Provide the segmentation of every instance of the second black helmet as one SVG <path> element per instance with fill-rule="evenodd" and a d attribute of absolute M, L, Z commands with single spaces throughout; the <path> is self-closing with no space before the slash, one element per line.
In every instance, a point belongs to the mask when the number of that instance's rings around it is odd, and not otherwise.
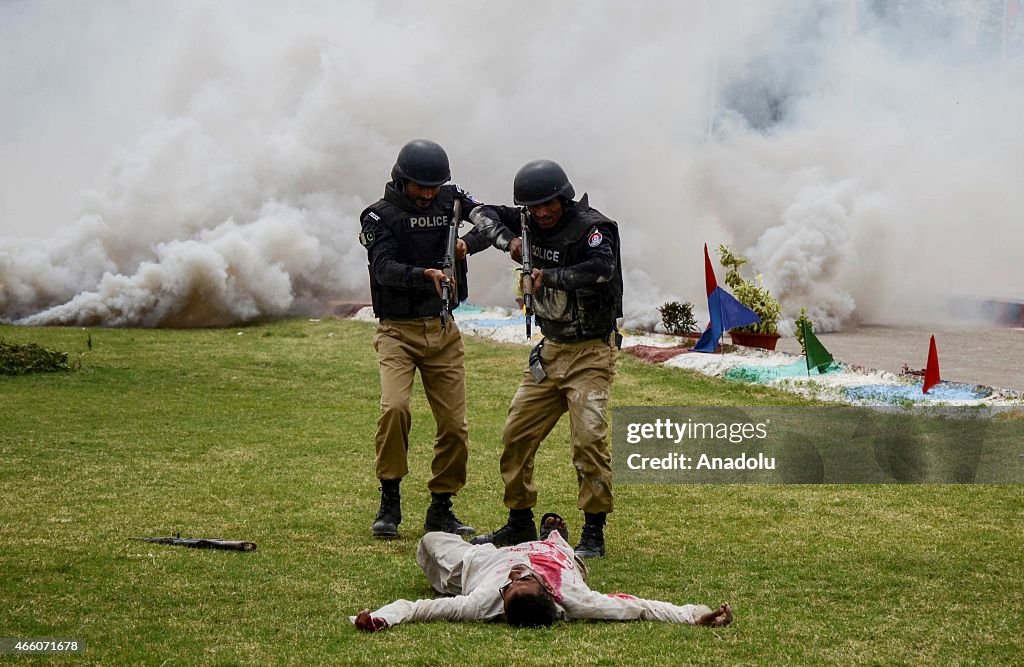
<path fill-rule="evenodd" d="M 559 164 L 550 160 L 541 159 L 529 162 L 518 170 L 514 180 L 514 202 L 518 205 L 528 206 L 543 203 L 557 197 L 571 200 L 576 194 L 565 172 Z"/>
<path fill-rule="evenodd" d="M 451 179 L 448 156 L 440 145 L 432 141 L 419 139 L 408 142 L 400 151 L 392 171 L 392 180 L 405 179 L 427 187 L 440 186 Z"/>

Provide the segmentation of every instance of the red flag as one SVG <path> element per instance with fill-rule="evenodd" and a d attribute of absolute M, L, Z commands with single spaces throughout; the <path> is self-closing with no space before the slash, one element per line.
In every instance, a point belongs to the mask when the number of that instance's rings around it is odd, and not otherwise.
<path fill-rule="evenodd" d="M 929 350 L 923 385 L 923 393 L 927 393 L 932 387 L 941 382 L 936 344 L 934 334 L 931 337 Z"/>
<path fill-rule="evenodd" d="M 710 297 L 713 292 L 718 287 L 712 264 L 708 252 L 707 243 L 704 244 L 705 266 L 706 295 Z"/>

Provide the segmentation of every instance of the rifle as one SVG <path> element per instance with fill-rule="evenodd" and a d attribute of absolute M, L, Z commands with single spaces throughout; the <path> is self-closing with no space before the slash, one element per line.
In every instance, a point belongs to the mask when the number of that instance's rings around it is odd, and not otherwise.
<path fill-rule="evenodd" d="M 128 538 L 132 540 L 202 549 L 210 549 L 244 551 L 254 551 L 257 547 L 255 543 L 242 541 L 232 541 L 215 538 L 181 538 L 180 533 L 173 537 L 152 537 Z"/>
<path fill-rule="evenodd" d="M 447 280 L 442 286 L 442 307 L 440 315 L 442 330 L 447 331 L 450 314 L 450 305 L 454 280 L 455 254 L 457 239 L 457 231 L 461 217 L 461 199 L 455 198 L 452 219 L 449 225 L 445 254 L 442 261 L 442 272 Z"/>
<path fill-rule="evenodd" d="M 532 322 L 534 313 L 533 306 L 532 250 L 529 226 L 529 214 L 523 209 L 520 214 L 522 251 L 521 285 L 523 293 L 523 301 L 526 320 L 526 334 L 529 341 L 532 337 Z"/>

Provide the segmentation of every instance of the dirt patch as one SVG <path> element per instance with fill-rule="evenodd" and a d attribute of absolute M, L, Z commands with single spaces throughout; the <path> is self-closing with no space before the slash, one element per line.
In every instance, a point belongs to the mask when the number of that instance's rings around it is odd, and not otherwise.
<path fill-rule="evenodd" d="M 624 351 L 631 353 L 639 359 L 645 361 L 652 363 L 661 363 L 681 354 L 689 352 L 691 349 L 683 346 L 665 347 L 642 345 L 627 347 Z"/>

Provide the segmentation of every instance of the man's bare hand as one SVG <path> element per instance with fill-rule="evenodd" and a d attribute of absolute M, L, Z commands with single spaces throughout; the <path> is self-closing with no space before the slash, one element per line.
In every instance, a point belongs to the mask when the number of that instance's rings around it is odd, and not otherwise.
<path fill-rule="evenodd" d="M 730 624 L 733 619 L 733 613 L 731 607 L 728 603 L 723 603 L 718 609 L 704 613 L 695 620 L 694 624 L 699 626 L 722 627 Z"/>
<path fill-rule="evenodd" d="M 514 237 L 509 244 L 508 248 L 511 259 L 518 263 L 522 263 L 522 239 L 519 237 Z"/>
<path fill-rule="evenodd" d="M 372 617 L 369 609 L 364 609 L 358 613 L 355 624 L 358 629 L 365 632 L 372 633 L 386 629 L 388 625 L 384 619 Z"/>
<path fill-rule="evenodd" d="M 438 295 L 440 298 L 442 295 L 442 288 L 444 284 L 449 283 L 442 270 L 433 268 L 429 268 L 424 271 L 424 280 L 433 281 Z M 453 298 L 456 294 L 456 283 L 454 278 L 450 281 Z"/>
<path fill-rule="evenodd" d="M 455 258 L 457 261 L 461 261 L 465 259 L 468 254 L 468 245 L 463 239 L 459 238 L 456 242 L 455 254 Z"/>
<path fill-rule="evenodd" d="M 542 286 L 544 273 L 542 269 L 533 268 L 532 272 L 533 280 L 533 290 L 535 294 L 540 288 Z"/>

